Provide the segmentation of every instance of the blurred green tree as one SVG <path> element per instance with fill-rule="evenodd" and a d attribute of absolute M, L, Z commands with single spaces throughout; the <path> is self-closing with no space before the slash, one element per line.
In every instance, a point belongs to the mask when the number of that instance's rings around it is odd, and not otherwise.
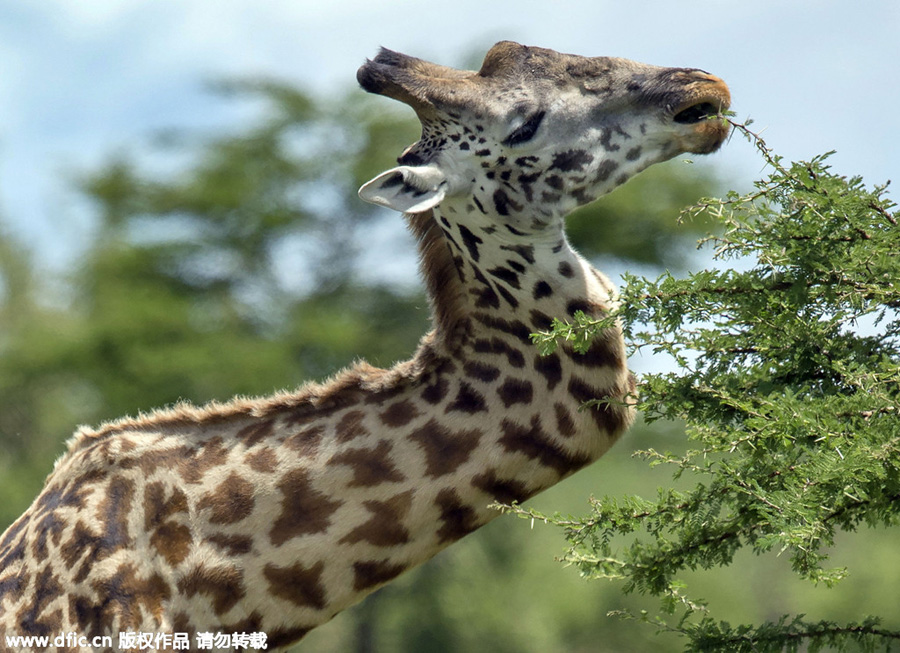
<path fill-rule="evenodd" d="M 186 399 L 198 403 L 239 394 L 264 394 L 329 374 L 359 357 L 385 366 L 410 354 L 427 327 L 427 303 L 418 286 L 384 272 L 386 262 L 406 256 L 411 263 L 401 275 L 412 278 L 412 243 L 396 216 L 356 200 L 358 185 L 391 166 L 404 145 L 418 138 L 418 124 L 410 112 L 395 112 L 381 100 L 358 93 L 329 103 L 281 82 L 258 80 L 218 84 L 223 95 L 264 106 L 260 118 L 246 128 L 227 134 L 166 133 L 155 146 L 153 173 L 136 154 L 121 155 L 78 179 L 78 186 L 91 203 L 96 222 L 92 244 L 67 277 L 68 296 L 50 303 L 26 252 L 0 231 L 0 528 L 10 523 L 33 498 L 75 424 L 97 422 Z M 320 651 L 482 651 L 621 650 L 632 631 L 611 635 L 601 619 L 615 593 L 582 586 L 573 575 L 557 584 L 550 551 L 556 546 L 549 531 L 510 539 L 508 521 L 476 535 L 310 637 L 297 649 Z M 587 207 L 572 218 L 574 244 L 589 256 L 657 265 L 679 264 L 701 225 L 677 226 L 678 208 L 714 190 L 715 181 L 707 169 L 675 163 L 650 170 L 602 202 Z M 588 471 L 555 496 L 576 505 L 597 481 Z M 620 469 L 605 476 L 622 482 L 633 467 L 622 454 Z M 371 253 L 363 242 L 384 242 L 387 251 Z"/>

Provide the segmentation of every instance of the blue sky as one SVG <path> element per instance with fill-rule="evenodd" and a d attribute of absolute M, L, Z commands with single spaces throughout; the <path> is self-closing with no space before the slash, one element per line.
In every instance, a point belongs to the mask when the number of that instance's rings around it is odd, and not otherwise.
<path fill-rule="evenodd" d="M 895 121 L 900 99 L 900 4 L 892 0 L 818 1 L 633 1 L 414 0 L 89 0 L 0 1 L 0 214 L 9 228 L 44 260 L 64 257 L 90 236 L 88 211 L 71 188 L 72 175 L 97 165 L 115 152 L 147 144 L 155 131 L 171 127 L 208 129 L 238 125 L 248 114 L 203 90 L 205 80 L 258 74 L 283 78 L 316 90 L 329 91 L 354 85 L 356 67 L 382 45 L 452 66 L 504 38 L 584 55 L 615 55 L 661 65 L 701 67 L 726 79 L 731 89 L 738 117 L 752 117 L 770 145 L 789 158 L 804 158 L 835 148 L 834 167 L 844 174 L 862 174 L 871 185 L 900 177 L 900 132 Z M 761 171 L 749 145 L 736 139 L 708 159 L 738 185 L 746 186 Z"/>

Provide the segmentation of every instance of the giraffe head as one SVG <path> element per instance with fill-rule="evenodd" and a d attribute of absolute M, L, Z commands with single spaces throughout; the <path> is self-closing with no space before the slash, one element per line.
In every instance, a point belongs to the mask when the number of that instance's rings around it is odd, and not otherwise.
<path fill-rule="evenodd" d="M 405 212 L 420 213 L 452 198 L 470 198 L 481 212 L 503 216 L 519 230 L 532 231 L 609 191 L 648 166 L 686 152 L 703 154 L 717 150 L 728 134 L 727 122 L 710 119 L 729 106 L 730 94 L 724 81 L 701 70 L 650 66 L 619 58 L 575 56 L 503 41 L 489 50 L 479 71 L 461 71 L 386 50 L 360 68 L 357 77 L 363 89 L 399 100 L 414 108 L 422 124 L 422 138 L 406 150 L 398 160 L 400 165 L 376 177 L 360 189 L 361 198 Z"/>

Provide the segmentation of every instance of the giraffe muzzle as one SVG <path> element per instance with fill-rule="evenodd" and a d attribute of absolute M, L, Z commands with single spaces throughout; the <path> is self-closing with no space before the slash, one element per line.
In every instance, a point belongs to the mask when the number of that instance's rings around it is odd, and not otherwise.
<path fill-rule="evenodd" d="M 697 80 L 692 85 L 683 102 L 675 108 L 672 119 L 676 124 L 685 126 L 689 131 L 681 142 L 685 151 L 698 154 L 710 153 L 720 148 L 730 131 L 730 124 L 721 116 L 730 106 L 730 92 L 724 81 L 707 73 L 696 71 Z"/>

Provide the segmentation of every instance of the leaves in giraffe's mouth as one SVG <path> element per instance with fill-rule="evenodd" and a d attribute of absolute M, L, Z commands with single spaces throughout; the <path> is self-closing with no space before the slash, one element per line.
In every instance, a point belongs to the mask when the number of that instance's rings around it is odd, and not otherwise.
<path fill-rule="evenodd" d="M 717 108 L 710 102 L 701 102 L 701 103 L 693 105 L 677 113 L 674 117 L 674 121 L 681 124 L 694 124 L 718 114 Z"/>

